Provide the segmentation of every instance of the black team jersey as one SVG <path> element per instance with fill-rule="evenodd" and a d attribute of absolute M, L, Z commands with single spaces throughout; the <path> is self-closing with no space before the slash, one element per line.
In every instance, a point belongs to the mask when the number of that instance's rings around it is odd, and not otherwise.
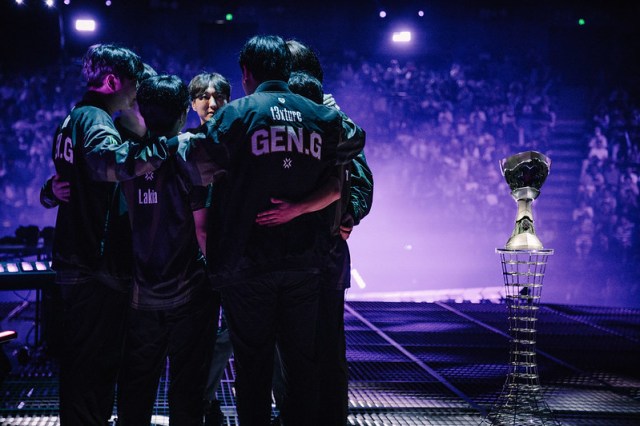
<path fill-rule="evenodd" d="M 176 168 L 176 157 L 170 157 L 158 169 L 122 183 L 123 189 L 127 202 L 133 235 L 134 267 L 134 279 L 132 297 L 132 307 L 143 310 L 148 309 L 168 309 L 178 307 L 191 300 L 202 288 L 195 284 L 203 285 L 206 273 L 204 259 L 199 250 L 192 211 L 205 207 L 206 192 L 195 192 L 191 190 L 191 185 L 181 176 Z"/>
<path fill-rule="evenodd" d="M 279 81 L 268 81 L 261 84 L 253 94 L 229 103 L 206 123 L 206 138 L 201 145 L 207 153 L 195 150 L 191 156 L 206 155 L 226 174 L 215 182 L 209 219 L 207 257 L 214 286 L 225 286 L 257 274 L 273 271 L 293 270 L 319 272 L 325 266 L 331 243 L 331 227 L 335 214 L 334 210 L 326 209 L 298 217 L 288 223 L 274 227 L 265 227 L 254 224 L 257 213 L 272 207 L 270 197 L 295 201 L 308 195 L 335 172 L 337 162 L 347 162 L 363 149 L 365 133 L 358 127 L 344 127 L 340 114 L 334 109 L 319 105 L 303 97 L 290 92 L 286 83 Z M 208 183 L 202 157 L 195 160 L 202 184 Z M 341 150 L 339 145 L 343 140 L 348 141 Z"/>

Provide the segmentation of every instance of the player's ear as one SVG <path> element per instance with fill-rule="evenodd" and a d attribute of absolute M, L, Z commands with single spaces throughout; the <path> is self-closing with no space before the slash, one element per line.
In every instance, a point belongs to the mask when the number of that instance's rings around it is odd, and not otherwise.
<path fill-rule="evenodd" d="M 248 95 L 253 93 L 258 85 L 258 83 L 255 79 L 251 71 L 250 72 L 244 64 L 242 67 L 242 85 L 246 95 Z"/>
<path fill-rule="evenodd" d="M 249 77 L 253 78 L 252 74 L 247 68 L 245 65 L 242 65 L 241 70 L 242 68 L 242 79 L 243 83 L 244 83 L 248 82 L 249 78 Z"/>
<path fill-rule="evenodd" d="M 120 85 L 120 83 L 119 79 L 116 75 L 112 74 L 107 74 L 104 78 L 103 82 L 106 87 L 107 88 L 112 92 L 113 92 L 117 91 Z"/>

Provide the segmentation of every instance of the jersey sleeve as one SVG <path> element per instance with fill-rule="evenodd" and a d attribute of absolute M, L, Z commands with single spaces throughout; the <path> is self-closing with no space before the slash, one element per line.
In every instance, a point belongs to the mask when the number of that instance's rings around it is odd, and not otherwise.
<path fill-rule="evenodd" d="M 365 145 L 366 134 L 364 130 L 358 126 L 347 116 L 342 111 L 338 110 L 339 113 L 342 119 L 342 125 L 341 140 L 337 148 L 337 164 L 347 164 L 357 156 L 363 149 Z"/>
<path fill-rule="evenodd" d="M 92 179 L 111 182 L 128 180 L 155 170 L 169 157 L 169 150 L 165 142 L 160 138 L 155 139 L 151 138 L 147 139 L 143 143 L 127 140 L 122 140 L 111 119 L 105 111 L 90 118 L 87 113 L 78 123 L 84 136 L 82 149 L 87 166 L 89 175 Z"/>
<path fill-rule="evenodd" d="M 337 149 L 338 164 L 346 165 L 360 153 L 364 147 L 365 143 L 366 135 L 363 129 L 356 125 L 340 108 L 336 102 L 332 94 L 324 94 L 323 100 L 323 104 L 338 111 L 340 116 L 342 119 L 342 137 Z"/>
<path fill-rule="evenodd" d="M 348 214 L 349 212 L 354 220 L 356 226 L 369 212 L 372 206 L 373 196 L 373 176 L 371 170 L 368 165 L 363 151 L 351 162 L 350 188 L 349 203 L 347 207 Z"/>
<path fill-rule="evenodd" d="M 185 133 L 168 140 L 167 145 L 171 148 L 175 147 L 180 171 L 187 177 L 194 186 L 208 186 L 225 174 L 229 160 L 229 153 L 227 141 L 231 138 L 229 133 L 235 119 L 234 111 L 227 106 L 207 122 L 205 126 L 201 126 L 196 133 Z"/>
<path fill-rule="evenodd" d="M 355 124 L 347 115 L 342 112 L 331 94 L 325 94 L 323 103 L 327 106 L 334 108 L 340 112 L 343 120 L 343 129 L 348 141 L 351 137 L 353 145 L 346 145 L 342 144 L 342 151 L 340 145 L 338 155 L 346 158 L 351 157 L 352 159 L 349 165 L 349 201 L 347 205 L 347 212 L 353 217 L 355 226 L 368 214 L 371 208 L 373 199 L 373 177 L 362 148 L 356 152 L 354 151 L 358 145 L 364 146 L 366 136 L 364 130 Z"/>
<path fill-rule="evenodd" d="M 55 196 L 53 192 L 52 184 L 53 180 L 53 177 L 48 179 L 42 187 L 40 191 L 40 202 L 43 207 L 50 209 L 59 206 L 59 200 Z"/>

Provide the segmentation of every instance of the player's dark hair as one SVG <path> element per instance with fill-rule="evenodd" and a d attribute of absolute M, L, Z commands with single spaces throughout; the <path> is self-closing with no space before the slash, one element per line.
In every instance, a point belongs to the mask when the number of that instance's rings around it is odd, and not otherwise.
<path fill-rule="evenodd" d="M 319 104 L 323 104 L 323 90 L 321 82 L 316 78 L 304 72 L 298 71 L 292 72 L 288 82 L 289 87 L 292 92 L 303 96 Z"/>
<path fill-rule="evenodd" d="M 187 110 L 189 103 L 189 96 L 187 86 L 178 76 L 172 75 L 156 75 L 142 81 L 137 91 L 137 100 L 140 112 L 145 121 L 146 126 L 151 132 L 159 135 L 166 136 L 174 129 L 176 123 Z"/>
<path fill-rule="evenodd" d="M 321 83 L 323 82 L 323 70 L 316 54 L 313 50 L 296 40 L 288 40 L 286 43 L 289 50 L 292 56 L 292 71 L 302 71 L 315 78 Z"/>
<path fill-rule="evenodd" d="M 193 77 L 188 86 L 189 94 L 192 101 L 204 94 L 209 87 L 213 87 L 217 93 L 224 95 L 229 101 L 231 93 L 231 86 L 228 80 L 223 75 L 216 73 L 203 72 Z"/>
<path fill-rule="evenodd" d="M 121 78 L 125 78 L 138 81 L 143 70 L 143 64 L 139 56 L 129 49 L 112 44 L 97 44 L 89 47 L 83 58 L 82 74 L 89 87 L 99 87 L 102 83 L 105 76 L 109 74 L 113 74 Z"/>
<path fill-rule="evenodd" d="M 281 37 L 272 35 L 254 36 L 245 44 L 240 53 L 239 60 L 239 66 L 244 66 L 250 71 L 257 82 L 263 82 L 269 80 L 273 80 L 288 81 L 291 70 L 291 55 L 284 41 Z"/>
<path fill-rule="evenodd" d="M 146 63 L 143 63 L 143 70 L 140 74 L 138 81 L 142 81 L 153 76 L 159 75 L 158 74 L 153 67 Z"/>

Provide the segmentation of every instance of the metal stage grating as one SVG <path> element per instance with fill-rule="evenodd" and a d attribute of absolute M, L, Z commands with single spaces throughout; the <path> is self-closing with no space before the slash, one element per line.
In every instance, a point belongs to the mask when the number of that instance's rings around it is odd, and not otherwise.
<path fill-rule="evenodd" d="M 345 319 L 350 376 L 350 425 L 443 425 L 459 426 L 480 424 L 500 394 L 507 372 L 509 338 L 506 305 L 501 304 L 384 302 L 349 301 L 346 306 Z M 538 359 L 542 396 L 559 422 L 564 425 L 597 426 L 640 425 L 640 309 L 593 307 L 542 304 L 538 316 Z M 5 344 L 4 351 L 9 356 L 13 369 L 0 387 L 0 425 L 57 425 L 57 373 L 55 363 L 36 352 L 20 365 L 17 359 L 26 342 L 18 340 Z M 233 360 L 227 369 L 218 394 L 228 425 L 236 425 Z M 155 425 L 168 425 L 167 382 L 164 376 L 160 383 L 153 421 Z M 33 324 L 33 307 L 27 307 L 14 320 L 2 322 L 2 327 L 9 328 Z M 0 312 L 5 316 L 16 307 L 0 303 Z"/>

